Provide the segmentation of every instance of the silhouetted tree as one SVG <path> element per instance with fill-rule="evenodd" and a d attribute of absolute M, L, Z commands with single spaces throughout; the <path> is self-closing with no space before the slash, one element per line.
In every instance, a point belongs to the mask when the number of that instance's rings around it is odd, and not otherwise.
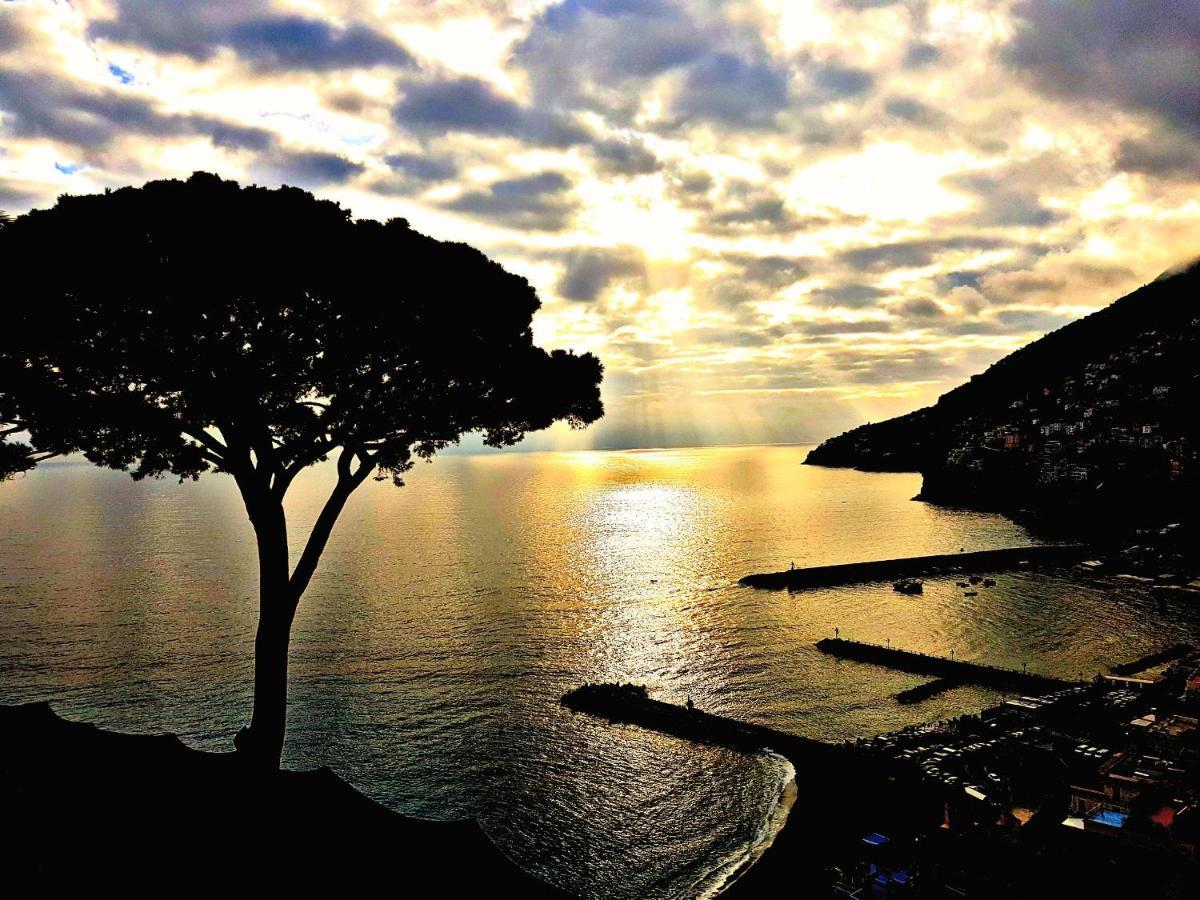
<path fill-rule="evenodd" d="M 487 445 L 510 445 L 560 419 L 580 428 L 601 417 L 601 363 L 593 356 L 535 347 L 529 326 L 540 301 L 530 284 L 465 244 L 438 241 L 413 231 L 405 220 L 352 220 L 348 211 L 298 189 L 246 187 L 198 172 L 185 181 L 168 180 L 89 196 L 63 196 L 52 209 L 26 213 L 0 229 L 0 257 L 10 303 L 0 335 L 0 476 L 26 470 L 51 457 L 78 452 L 97 465 L 130 471 L 135 479 L 172 473 L 183 481 L 211 471 L 233 475 L 257 538 L 260 587 L 252 722 L 235 740 L 240 752 L 262 767 L 277 768 L 285 731 L 288 642 L 294 614 L 347 498 L 368 478 L 400 480 L 417 456 L 427 458 L 469 432 L 482 432 Z M 295 565 L 290 561 L 284 498 L 298 472 L 336 455 L 337 479 Z"/>

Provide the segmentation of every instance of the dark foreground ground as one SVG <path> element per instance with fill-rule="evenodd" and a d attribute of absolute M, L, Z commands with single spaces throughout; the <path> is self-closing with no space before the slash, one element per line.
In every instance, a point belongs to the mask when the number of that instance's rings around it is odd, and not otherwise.
<path fill-rule="evenodd" d="M 28 883 L 30 895 L 78 886 L 99 897 L 106 891 L 179 893 L 264 891 L 284 888 L 314 890 L 369 888 L 403 896 L 562 898 L 569 896 L 518 869 L 490 841 L 475 822 L 428 822 L 399 815 L 366 798 L 330 771 L 282 772 L 268 781 L 247 777 L 233 754 L 215 754 L 189 749 L 173 736 L 125 735 L 62 720 L 45 704 L 0 707 L 0 836 L 6 888 Z"/>

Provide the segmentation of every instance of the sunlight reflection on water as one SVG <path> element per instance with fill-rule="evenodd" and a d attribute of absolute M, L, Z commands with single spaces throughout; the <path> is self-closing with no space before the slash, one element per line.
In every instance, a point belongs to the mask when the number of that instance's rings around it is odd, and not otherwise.
<path fill-rule="evenodd" d="M 287 765 L 330 765 L 370 795 L 410 814 L 446 818 L 478 815 L 510 853 L 569 889 L 593 897 L 685 896 L 697 873 L 738 854 L 759 828 L 780 786 L 778 765 L 567 714 L 556 700 L 582 681 L 636 681 L 662 697 L 820 737 L 839 739 L 978 708 L 990 695 L 966 687 L 913 707 L 898 707 L 890 697 L 919 678 L 823 658 L 811 643 L 838 626 L 845 635 L 1073 675 L 1176 639 L 1200 638 L 1186 614 L 1157 608 L 1140 586 L 1018 573 L 968 599 L 949 582 L 930 582 L 922 598 L 901 597 L 882 584 L 790 595 L 735 587 L 748 571 L 1023 544 L 1030 536 L 1003 518 L 912 503 L 918 477 L 803 467 L 804 447 L 450 456 L 414 470 L 405 489 L 369 483 L 350 502 L 298 616 L 292 651 L 291 711 Z M 0 486 L 0 701 L 51 699 L 69 716 L 127 730 L 174 731 L 196 746 L 224 749 L 248 715 L 256 572 L 252 534 L 230 480 L 213 476 L 196 484 L 134 483 L 126 476 L 82 466 L 56 466 Z M 287 510 L 296 541 L 312 526 L 328 483 L 328 470 L 298 481 Z"/>

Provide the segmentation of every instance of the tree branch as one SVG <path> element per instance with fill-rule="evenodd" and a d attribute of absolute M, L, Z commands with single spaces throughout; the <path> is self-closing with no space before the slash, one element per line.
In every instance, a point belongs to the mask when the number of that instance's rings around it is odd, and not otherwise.
<path fill-rule="evenodd" d="M 181 433 L 199 443 L 208 450 L 219 456 L 227 455 L 230 448 L 201 428 L 185 424 L 180 427 Z"/>
<path fill-rule="evenodd" d="M 297 600 L 304 592 L 312 578 L 338 517 L 350 495 L 369 475 L 375 464 L 372 458 L 363 456 L 357 449 L 346 447 L 339 456 L 338 463 L 339 479 L 324 506 L 307 540 L 302 554 L 293 571 L 289 584 L 291 595 Z M 361 465 L 355 470 L 351 471 L 351 464 L 356 457 Z"/>

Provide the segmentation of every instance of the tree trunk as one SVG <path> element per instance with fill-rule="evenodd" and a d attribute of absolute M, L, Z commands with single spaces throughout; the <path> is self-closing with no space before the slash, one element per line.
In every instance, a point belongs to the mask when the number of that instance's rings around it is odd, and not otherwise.
<path fill-rule="evenodd" d="M 294 571 L 290 571 L 287 524 L 281 497 L 264 491 L 244 476 L 238 482 L 256 535 L 260 570 L 259 622 L 255 642 L 255 670 L 253 714 L 250 725 L 239 732 L 234 742 L 239 753 L 254 767 L 269 772 L 278 770 L 286 729 L 288 654 L 291 628 L 298 603 L 315 572 L 319 560 L 339 515 L 352 492 L 374 469 L 373 461 L 367 460 L 354 472 L 351 468 L 352 452 L 346 450 L 338 460 L 339 478 L 315 523 Z"/>
<path fill-rule="evenodd" d="M 256 531 L 260 569 L 259 621 L 256 635 L 253 713 L 250 725 L 240 731 L 235 740 L 237 751 L 256 769 L 275 771 L 279 767 L 286 727 L 288 655 L 291 628 L 298 600 L 289 584 L 287 530 L 282 504 L 268 502 L 255 509 L 251 519 Z"/>

